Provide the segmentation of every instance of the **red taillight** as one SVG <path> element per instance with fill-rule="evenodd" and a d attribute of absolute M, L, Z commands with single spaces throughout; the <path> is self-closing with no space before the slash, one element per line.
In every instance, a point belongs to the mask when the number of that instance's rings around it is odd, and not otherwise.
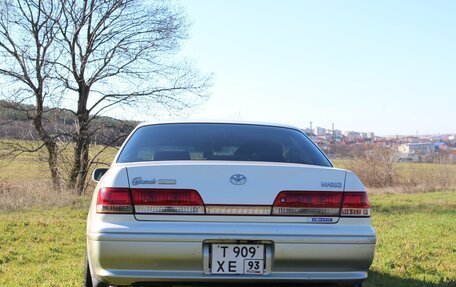
<path fill-rule="evenodd" d="M 341 214 L 342 217 L 370 217 L 370 203 L 366 192 L 344 192 L 343 199 Z"/>
<path fill-rule="evenodd" d="M 283 191 L 278 194 L 274 202 L 273 211 L 273 215 L 304 216 L 339 216 L 342 199 L 342 192 L 314 191 Z"/>
<path fill-rule="evenodd" d="M 203 201 L 196 190 L 184 189 L 132 189 L 133 202 L 136 213 L 145 214 L 203 214 L 205 213 Z"/>
<path fill-rule="evenodd" d="M 98 191 L 97 202 L 97 213 L 132 213 L 133 211 L 132 202 L 130 194 L 128 188 L 116 188 L 108 187 L 106 188 L 102 188 Z"/>

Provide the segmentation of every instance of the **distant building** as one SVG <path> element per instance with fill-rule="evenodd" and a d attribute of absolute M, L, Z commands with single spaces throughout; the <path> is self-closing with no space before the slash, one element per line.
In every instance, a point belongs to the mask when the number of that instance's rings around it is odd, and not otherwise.
<path fill-rule="evenodd" d="M 326 130 L 325 128 L 317 127 L 313 129 L 313 134 L 315 134 L 317 136 L 321 136 L 326 134 Z"/>
<path fill-rule="evenodd" d="M 435 148 L 435 144 L 431 142 L 427 142 L 429 143 L 408 143 L 402 144 L 398 146 L 398 152 L 403 154 L 414 155 L 423 155 L 428 154 L 434 152 Z"/>
<path fill-rule="evenodd" d="M 361 134 L 359 132 L 351 131 L 345 131 L 343 134 L 346 140 L 347 141 L 352 142 L 357 140 L 361 138 Z"/>

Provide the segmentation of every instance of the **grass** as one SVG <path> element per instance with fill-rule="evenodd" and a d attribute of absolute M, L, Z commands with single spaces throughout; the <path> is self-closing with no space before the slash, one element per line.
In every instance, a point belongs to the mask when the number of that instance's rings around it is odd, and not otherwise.
<path fill-rule="evenodd" d="M 373 222 L 378 235 L 378 243 L 374 262 L 366 286 L 371 287 L 393 286 L 398 287 L 456 286 L 456 192 L 442 192 L 410 194 L 376 195 L 371 196 L 373 208 Z M 85 226 L 86 208 L 65 207 L 41 210 L 5 212 L 0 214 L 0 286 L 82 286 L 85 243 Z"/>
<path fill-rule="evenodd" d="M 39 182 L 50 179 L 50 174 L 46 158 L 46 153 L 44 149 L 34 153 L 27 153 L 16 154 L 13 156 L 9 153 L 18 145 L 31 149 L 36 148 L 41 144 L 37 141 L 2 140 L 0 141 L 0 178 L 7 179 L 9 184 L 18 184 Z M 62 151 L 59 158 L 64 178 L 69 171 L 67 167 L 71 165 L 64 163 L 72 160 L 73 145 L 69 145 L 65 146 L 61 144 Z M 97 162 L 102 162 L 107 164 L 100 164 L 100 166 L 106 167 L 106 165 L 111 163 L 117 151 L 117 149 L 111 146 L 103 151 L 98 158 Z M 89 158 L 91 159 L 100 152 L 103 146 L 97 145 L 92 145 L 89 154 Z"/>
<path fill-rule="evenodd" d="M 394 166 L 397 170 L 400 176 L 405 177 L 410 177 L 415 175 L 418 173 L 439 170 L 442 168 L 444 168 L 450 171 L 454 174 L 456 174 L 456 164 L 450 164 L 428 163 L 395 163 Z M 342 168 L 349 168 L 353 164 L 353 160 L 349 159 L 336 159 L 331 161 L 335 167 Z"/>
<path fill-rule="evenodd" d="M 381 162 L 377 163 L 377 168 L 369 168 L 369 165 L 374 163 L 350 160 L 335 159 L 333 162 L 336 167 L 344 168 L 354 170 L 366 186 L 370 192 L 375 194 L 380 193 L 418 193 L 448 190 L 456 190 L 456 164 L 420 163 L 392 163 L 392 169 L 389 173 L 394 181 L 390 184 L 387 183 L 388 178 L 384 176 L 385 174 L 381 168 Z M 372 182 L 372 179 L 376 179 L 376 182 Z"/>
<path fill-rule="evenodd" d="M 13 184 L 20 183 L 32 179 L 49 178 L 49 171 L 47 167 L 46 163 L 44 159 L 40 153 L 24 153 L 15 157 L 7 156 L 12 148 L 9 145 L 19 141 L 8 141 L 2 140 L 0 143 L 0 178 L 8 178 L 8 182 Z"/>
<path fill-rule="evenodd" d="M 61 208 L 56 209 L 41 210 L 22 212 L 17 211 L 9 214 L 0 214 L 0 286 L 82 286 L 85 239 L 85 227 L 86 209 Z"/>
<path fill-rule="evenodd" d="M 372 266 L 368 286 L 456 286 L 456 192 L 436 192 L 430 193 L 383 195 L 375 195 L 371 197 L 373 208 L 373 224 L 378 235 L 378 240 L 375 259 Z"/>

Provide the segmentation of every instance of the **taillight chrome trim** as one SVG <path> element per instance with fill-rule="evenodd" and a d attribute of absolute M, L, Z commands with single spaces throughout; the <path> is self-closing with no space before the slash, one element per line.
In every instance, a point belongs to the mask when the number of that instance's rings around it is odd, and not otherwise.
<path fill-rule="evenodd" d="M 271 215 L 272 208 L 271 206 L 253 205 L 206 205 L 206 215 L 229 215 L 252 216 L 264 216 Z"/>
<path fill-rule="evenodd" d="M 287 216 L 309 216 L 330 217 L 338 217 L 340 212 L 340 208 L 310 208 L 288 207 L 273 207 L 273 211 L 272 214 L 274 215 Z"/>
<path fill-rule="evenodd" d="M 204 206 L 182 206 L 162 205 L 135 205 L 135 214 L 158 214 L 181 215 L 198 215 L 205 214 L 205 210 Z"/>
<path fill-rule="evenodd" d="M 370 217 L 371 213 L 370 208 L 342 208 L 341 211 L 341 217 Z"/>
<path fill-rule="evenodd" d="M 133 214 L 133 207 L 130 205 L 109 205 L 97 204 L 96 208 L 96 212 L 99 213 L 104 214 L 102 213 L 119 214 Z"/>

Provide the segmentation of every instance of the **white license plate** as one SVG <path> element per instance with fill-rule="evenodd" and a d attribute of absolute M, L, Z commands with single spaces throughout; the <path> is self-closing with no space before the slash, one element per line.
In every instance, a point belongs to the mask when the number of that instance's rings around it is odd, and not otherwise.
<path fill-rule="evenodd" d="M 212 274 L 238 274 L 261 275 L 264 271 L 264 259 L 265 254 L 264 249 L 264 245 L 258 244 L 212 244 L 211 271 Z"/>

